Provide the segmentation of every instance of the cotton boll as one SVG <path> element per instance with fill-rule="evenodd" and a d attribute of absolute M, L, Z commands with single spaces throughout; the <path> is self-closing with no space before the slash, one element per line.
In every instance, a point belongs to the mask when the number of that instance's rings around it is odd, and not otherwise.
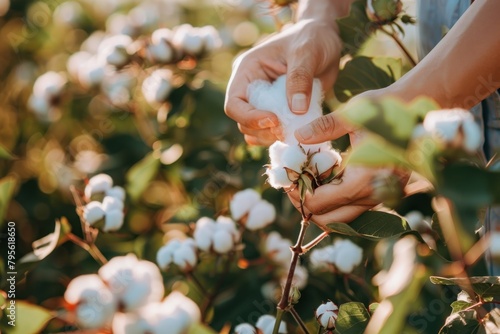
<path fill-rule="evenodd" d="M 290 247 L 292 246 L 292 242 L 290 240 L 282 238 L 282 236 L 278 232 L 274 231 L 267 236 L 265 246 L 267 255 L 276 263 L 285 266 L 289 266 L 291 258 L 291 254 Z"/>
<path fill-rule="evenodd" d="M 110 190 L 113 184 L 113 180 L 112 179 L 109 175 L 105 174 L 98 174 L 89 179 L 84 191 L 85 193 L 85 198 L 90 199 L 93 194 L 101 193 L 105 193 L 106 191 Z"/>
<path fill-rule="evenodd" d="M 293 183 L 289 178 L 287 172 L 284 167 L 278 167 L 276 168 L 267 169 L 266 172 L 267 177 L 268 175 L 268 180 L 267 180 L 272 187 L 277 189 L 290 187 L 294 184 Z"/>
<path fill-rule="evenodd" d="M 431 225 L 426 221 L 425 222 L 425 218 L 423 215 L 420 211 L 410 211 L 405 215 L 405 219 L 408 223 L 412 230 L 431 229 Z"/>
<path fill-rule="evenodd" d="M 328 268 L 334 263 L 335 259 L 335 247 L 332 245 L 321 248 L 317 248 L 313 249 L 310 255 L 310 264 L 313 269 L 323 269 Z"/>
<path fill-rule="evenodd" d="M 153 72 L 145 79 L 142 85 L 142 92 L 146 100 L 150 105 L 154 107 L 166 101 L 172 89 L 172 72 L 167 69 L 160 69 Z"/>
<path fill-rule="evenodd" d="M 263 228 L 271 223 L 275 220 L 276 216 L 276 210 L 272 204 L 264 200 L 261 200 L 255 204 L 251 209 L 248 215 L 245 227 L 252 231 Z"/>
<path fill-rule="evenodd" d="M 175 252 L 181 245 L 181 241 L 177 239 L 172 239 L 174 240 L 171 240 L 159 249 L 157 253 L 156 260 L 159 267 L 163 270 L 167 270 L 170 265 L 173 261 L 173 257 Z"/>
<path fill-rule="evenodd" d="M 339 310 L 338 306 L 334 303 L 330 301 L 319 306 L 315 312 L 315 316 L 319 324 L 324 328 L 328 330 L 332 330 L 335 329 L 336 321 L 338 317 Z"/>
<path fill-rule="evenodd" d="M 262 315 L 257 321 L 256 326 L 261 332 L 262 330 L 262 334 L 272 334 L 276 319 L 274 316 L 268 315 Z M 287 332 L 286 326 L 285 322 L 282 321 L 279 326 L 278 334 L 286 334 Z"/>
<path fill-rule="evenodd" d="M 106 75 L 102 83 L 102 91 L 108 98 L 113 105 L 120 106 L 124 106 L 130 101 L 131 97 L 131 91 L 135 86 L 136 79 L 134 75 L 126 71 L 116 72 L 111 75 Z"/>
<path fill-rule="evenodd" d="M 198 32 L 202 39 L 203 43 L 203 48 L 205 52 L 212 52 L 222 46 L 222 41 L 217 30 L 212 26 L 206 26 L 199 28 Z"/>
<path fill-rule="evenodd" d="M 169 63 L 173 60 L 174 56 L 174 51 L 171 46 L 170 42 L 173 36 L 173 32 L 166 28 L 156 29 L 152 34 L 151 38 L 151 42 L 147 48 L 147 56 L 150 61 L 160 63 Z"/>
<path fill-rule="evenodd" d="M 135 313 L 116 313 L 113 318 L 112 327 L 112 334 L 141 334 L 145 333 L 149 329 L 147 323 L 142 319 Z"/>
<path fill-rule="evenodd" d="M 188 271 L 195 267 L 198 260 L 196 250 L 196 245 L 194 240 L 190 238 L 183 240 L 173 254 L 173 262 L 183 271 Z"/>
<path fill-rule="evenodd" d="M 363 250 L 358 246 L 351 241 L 347 239 L 338 239 L 334 245 L 335 265 L 340 272 L 345 273 L 351 273 L 355 266 L 359 265 L 362 260 Z"/>
<path fill-rule="evenodd" d="M 79 3 L 75 1 L 68 1 L 63 3 L 56 7 L 54 11 L 53 17 L 54 21 L 60 24 L 65 25 L 77 27 L 82 21 L 84 13 L 83 9 Z"/>
<path fill-rule="evenodd" d="M 174 34 L 170 29 L 166 28 L 161 28 L 154 31 L 151 36 L 151 40 L 153 44 L 159 44 L 162 42 L 170 42 L 173 38 Z"/>
<path fill-rule="evenodd" d="M 82 44 L 80 48 L 81 51 L 85 51 L 91 54 L 96 54 L 102 41 L 108 36 L 104 31 L 97 30 L 92 33 Z"/>
<path fill-rule="evenodd" d="M 306 268 L 302 266 L 298 265 L 297 265 L 295 269 L 294 275 L 292 281 L 293 286 L 300 290 L 304 289 L 307 285 L 308 279 L 308 272 Z M 286 282 L 288 274 L 288 269 L 287 271 L 283 276 L 281 280 L 281 285 L 284 286 Z"/>
<path fill-rule="evenodd" d="M 125 199 L 126 195 L 125 190 L 123 187 L 119 186 L 115 186 L 109 189 L 110 190 L 105 191 L 106 196 L 114 197 L 115 198 L 123 202 Z"/>
<path fill-rule="evenodd" d="M 103 59 L 109 64 L 117 67 L 121 67 L 129 63 L 130 56 L 127 51 L 127 50 L 133 42 L 132 38 L 129 35 L 120 34 L 104 39 L 99 46 L 98 55 Z"/>
<path fill-rule="evenodd" d="M 477 123 L 476 123 L 473 118 L 465 120 L 462 125 L 462 129 L 464 137 L 463 147 L 467 151 L 471 153 L 475 152 L 480 148 L 483 141 L 481 130 Z"/>
<path fill-rule="evenodd" d="M 257 334 L 255 327 L 247 323 L 243 323 L 238 325 L 237 325 L 234 330 L 234 334 Z"/>
<path fill-rule="evenodd" d="M 234 247 L 233 238 L 229 232 L 224 230 L 217 230 L 213 235 L 213 247 L 214 251 L 220 254 L 224 254 L 228 252 Z"/>
<path fill-rule="evenodd" d="M 87 224 L 92 225 L 104 218 L 105 213 L 100 202 L 94 201 L 93 201 L 84 206 L 83 216 Z"/>
<path fill-rule="evenodd" d="M 212 235 L 215 229 L 215 221 L 207 217 L 201 217 L 196 223 L 196 227 L 193 235 L 197 246 L 200 250 L 205 251 L 209 251 L 212 244 Z"/>
<path fill-rule="evenodd" d="M 233 238 L 235 240 L 239 237 L 239 233 L 236 226 L 235 222 L 229 217 L 223 216 L 219 216 L 216 221 L 216 229 L 219 230 L 224 230 L 228 232 Z"/>
<path fill-rule="evenodd" d="M 137 29 L 134 25 L 129 18 L 129 16 L 121 13 L 115 13 L 110 15 L 106 21 L 106 30 L 109 34 L 114 35 L 122 35 L 133 36 L 137 34 Z"/>
<path fill-rule="evenodd" d="M 77 323 L 84 328 L 101 328 L 110 324 L 118 306 L 116 300 L 113 295 L 103 282 L 98 275 L 92 274 L 79 276 L 72 280 L 68 286 L 64 295 L 65 300 L 68 304 L 76 306 L 75 313 Z"/>
<path fill-rule="evenodd" d="M 122 227 L 124 220 L 124 214 L 122 210 L 120 209 L 111 209 L 105 213 L 105 218 L 103 230 L 105 232 L 109 232 L 118 230 Z"/>
<path fill-rule="evenodd" d="M 272 166 L 281 166 L 282 164 L 282 156 L 285 151 L 289 146 L 289 145 L 285 143 L 280 141 L 276 141 L 269 147 L 269 151 L 270 161 Z"/>
<path fill-rule="evenodd" d="M 203 41 L 202 37 L 199 33 L 197 28 L 195 28 L 188 24 L 184 24 L 176 28 L 172 41 L 173 45 L 189 54 L 195 55 L 201 53 L 203 46 Z"/>
<path fill-rule="evenodd" d="M 88 88 L 94 87 L 100 85 L 104 79 L 106 74 L 108 71 L 107 64 L 103 59 L 96 56 L 92 56 L 78 68 L 78 79 L 80 83 L 83 87 Z"/>
<path fill-rule="evenodd" d="M 37 78 L 34 84 L 33 89 L 33 95 L 46 97 L 49 100 L 60 95 L 67 81 L 66 77 L 60 74 L 53 71 L 50 71 Z"/>
<path fill-rule="evenodd" d="M 68 59 L 66 65 L 67 70 L 73 80 L 78 80 L 78 79 L 80 68 L 83 64 L 89 60 L 92 56 L 91 54 L 85 51 L 80 51 L 71 55 Z"/>
<path fill-rule="evenodd" d="M 302 172 L 302 168 L 304 167 L 307 160 L 307 156 L 304 152 L 301 147 L 294 145 L 288 147 L 282 152 L 281 161 L 281 165 L 288 168 L 293 170 L 300 174 Z"/>
<path fill-rule="evenodd" d="M 50 102 L 45 96 L 31 95 L 27 103 L 29 108 L 41 119 L 48 119 L 50 114 L 53 107 L 51 106 Z"/>
<path fill-rule="evenodd" d="M 235 193 L 229 204 L 232 217 L 235 221 L 239 220 L 249 212 L 252 207 L 260 201 L 261 196 L 258 192 L 253 189 L 249 188 Z"/>
<path fill-rule="evenodd" d="M 149 261 L 139 260 L 132 254 L 125 256 L 114 257 L 106 264 L 99 269 L 98 274 L 106 284 L 124 308 L 125 311 L 133 311 L 149 303 L 159 301 L 162 299 L 164 292 L 163 279 L 158 267 Z"/>
<path fill-rule="evenodd" d="M 123 210 L 124 206 L 123 202 L 119 199 L 115 197 L 109 196 L 105 196 L 102 203 L 102 207 L 104 211 L 119 210 Z"/>
<path fill-rule="evenodd" d="M 320 175 L 324 173 L 332 168 L 340 162 L 341 158 L 339 153 L 334 150 L 327 150 L 325 151 L 321 151 L 313 155 L 310 162 L 310 165 L 317 174 Z"/>
<path fill-rule="evenodd" d="M 285 143 L 292 145 L 297 145 L 299 144 L 294 135 L 295 130 L 322 116 L 322 92 L 321 83 L 318 78 L 313 81 L 313 86 L 310 106 L 307 113 L 299 115 L 292 113 L 288 105 L 288 100 L 286 94 L 286 74 L 279 77 L 272 83 L 262 80 L 258 80 L 251 83 L 248 88 L 247 94 L 249 103 L 258 109 L 270 111 L 277 115 L 280 121 L 285 139 Z M 317 149 L 319 145 L 305 145 L 306 152 L 309 148 L 313 151 Z"/>
<path fill-rule="evenodd" d="M 199 308 L 195 302 L 181 293 L 177 291 L 173 291 L 166 297 L 163 303 L 168 308 L 172 308 L 179 309 L 183 311 L 188 315 L 191 322 L 193 323 L 197 323 L 201 321 L 201 313 Z"/>

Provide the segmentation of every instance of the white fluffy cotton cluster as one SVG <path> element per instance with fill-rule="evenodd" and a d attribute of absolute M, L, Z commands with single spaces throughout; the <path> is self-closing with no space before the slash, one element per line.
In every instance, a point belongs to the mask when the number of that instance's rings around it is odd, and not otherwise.
<path fill-rule="evenodd" d="M 206 217 L 198 218 L 193 236 L 197 246 L 201 250 L 207 252 L 213 251 L 219 254 L 225 254 L 233 250 L 238 241 L 240 234 L 235 223 L 230 217 L 220 216 L 216 220 Z"/>
<path fill-rule="evenodd" d="M 321 84 L 318 79 L 314 79 L 310 105 L 306 114 L 293 114 L 289 107 L 286 95 L 286 75 L 278 77 L 273 83 L 261 80 L 254 81 L 249 86 L 247 94 L 250 104 L 259 109 L 270 111 L 278 116 L 283 132 L 284 142 L 276 142 L 269 148 L 271 163 L 266 172 L 270 184 L 277 189 L 291 186 L 299 177 L 306 167 L 317 177 L 340 164 L 341 160 L 339 153 L 332 149 L 330 142 L 312 145 L 300 145 L 294 135 L 295 130 L 312 121 L 322 116 L 322 95 Z"/>
<path fill-rule="evenodd" d="M 317 308 L 315 312 L 315 316 L 318 322 L 324 329 L 331 330 L 335 329 L 336 321 L 338 317 L 339 309 L 337 305 L 331 301 L 322 304 Z"/>
<path fill-rule="evenodd" d="M 430 225 L 431 218 L 430 217 L 426 217 L 419 211 L 415 211 L 415 210 L 407 213 L 404 217 L 405 219 L 408 223 L 412 230 L 423 231 L 432 229 L 431 224 Z"/>
<path fill-rule="evenodd" d="M 417 138 L 424 136 L 430 136 L 434 139 L 450 147 L 463 149 L 471 153 L 473 153 L 479 149 L 482 143 L 483 139 L 480 127 L 475 121 L 473 115 L 467 110 L 457 108 L 455 109 L 439 110 L 428 112 L 425 117 L 423 124 L 416 127 L 414 133 L 414 137 Z"/>
<path fill-rule="evenodd" d="M 244 224 L 246 228 L 252 231 L 263 228 L 272 223 L 276 217 L 276 211 L 273 205 L 260 197 L 262 196 L 256 191 L 249 188 L 235 193 L 230 202 L 230 207 L 232 218 L 236 221 L 240 221 Z"/>
<path fill-rule="evenodd" d="M 163 298 L 164 290 L 162 276 L 157 266 L 151 262 L 139 260 L 135 255 L 131 254 L 126 256 L 116 257 L 100 268 L 97 274 L 79 276 L 71 281 L 66 290 L 64 297 L 70 307 L 74 311 L 78 324 L 85 328 L 101 328 L 111 324 L 115 315 L 118 311 L 131 312 L 138 312 L 146 305 L 159 302 Z"/>
<path fill-rule="evenodd" d="M 49 71 L 37 78 L 34 84 L 32 94 L 28 101 L 28 106 L 41 121 L 55 121 L 59 116 L 57 107 L 60 101 L 60 99 L 67 81 L 66 77 L 59 73 L 53 71 Z"/>
<path fill-rule="evenodd" d="M 213 26 L 194 27 L 189 24 L 182 24 L 174 29 L 171 42 L 174 47 L 190 55 L 199 55 L 205 52 L 211 52 L 223 45 L 218 32 Z"/>
<path fill-rule="evenodd" d="M 272 261 L 278 265 L 277 271 L 281 276 L 280 281 L 284 284 L 290 266 L 291 256 L 292 256 L 290 248 L 292 245 L 291 241 L 282 237 L 278 232 L 273 231 L 268 234 L 265 243 L 265 251 L 267 255 Z M 307 285 L 308 275 L 307 269 L 299 265 L 297 265 L 295 269 L 294 276 L 291 282 L 299 289 L 303 289 Z"/>
<path fill-rule="evenodd" d="M 152 107 L 157 107 L 166 101 L 172 90 L 172 78 L 173 74 L 171 70 L 167 69 L 157 69 L 150 74 L 143 82 L 142 87 L 142 92 L 145 99 Z"/>
<path fill-rule="evenodd" d="M 124 210 L 125 190 L 119 186 L 113 186 L 113 180 L 108 174 L 98 174 L 90 179 L 85 188 L 85 197 L 89 202 L 85 206 L 83 212 L 83 217 L 86 223 L 92 226 L 99 222 L 104 222 L 102 230 L 106 232 L 119 230 L 123 224 L 124 218 L 123 208 Z M 104 195 L 102 201 L 92 200 L 92 198 L 97 195 L 101 196 Z"/>
<path fill-rule="evenodd" d="M 198 259 L 197 252 L 197 248 L 195 240 L 191 238 L 187 238 L 183 240 L 175 239 L 170 240 L 162 247 L 157 251 L 157 263 L 162 270 L 167 270 L 172 263 L 178 266 L 179 269 L 186 272 L 192 270 L 196 265 Z"/>
<path fill-rule="evenodd" d="M 362 248 L 358 246 L 348 239 L 337 239 L 334 244 L 321 248 L 313 250 L 310 255 L 310 262 L 312 267 L 316 269 L 330 268 L 332 267 L 342 273 L 347 274 L 352 272 L 356 266 L 360 264 L 363 256 L 363 252 Z"/>
<path fill-rule="evenodd" d="M 262 315 L 257 321 L 255 327 L 250 324 L 246 323 L 239 324 L 234 330 L 234 334 L 272 334 L 273 332 L 274 326 L 276 322 L 276 317 L 269 315 Z M 287 331 L 286 324 L 283 320 L 280 324 L 278 332 L 280 334 L 284 334 L 288 333 Z"/>

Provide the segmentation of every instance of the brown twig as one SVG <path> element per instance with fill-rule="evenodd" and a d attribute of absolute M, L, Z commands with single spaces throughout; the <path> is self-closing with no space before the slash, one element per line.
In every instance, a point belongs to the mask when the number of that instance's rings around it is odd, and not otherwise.
<path fill-rule="evenodd" d="M 74 234 L 73 233 L 69 233 L 65 236 L 69 239 L 68 240 L 72 242 L 86 251 L 99 263 L 102 265 L 106 264 L 108 261 L 104 256 L 100 250 L 92 243 L 90 244 L 85 241 Z"/>
<path fill-rule="evenodd" d="M 297 323 L 303 331 L 305 333 L 309 333 L 309 332 L 304 322 L 293 306 L 288 309 Z"/>
<path fill-rule="evenodd" d="M 396 32 L 392 32 L 392 33 L 386 30 L 381 26 L 379 29 L 381 31 L 385 34 L 392 38 L 402 51 L 413 66 L 416 66 L 417 64 L 416 60 L 413 57 L 409 51 L 402 42 L 399 38 Z"/>

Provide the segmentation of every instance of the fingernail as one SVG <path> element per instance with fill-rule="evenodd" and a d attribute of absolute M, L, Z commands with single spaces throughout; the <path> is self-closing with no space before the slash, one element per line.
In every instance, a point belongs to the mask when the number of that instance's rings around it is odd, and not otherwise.
<path fill-rule="evenodd" d="M 260 128 L 268 128 L 273 127 L 278 125 L 271 119 L 272 118 L 268 118 L 270 117 L 259 120 L 258 124 Z"/>
<path fill-rule="evenodd" d="M 295 134 L 299 136 L 302 140 L 307 140 L 313 137 L 313 130 L 308 126 L 296 130 Z"/>
<path fill-rule="evenodd" d="M 304 113 L 308 110 L 306 95 L 301 93 L 297 93 L 299 94 L 294 94 L 292 97 L 292 110 L 293 112 Z"/>

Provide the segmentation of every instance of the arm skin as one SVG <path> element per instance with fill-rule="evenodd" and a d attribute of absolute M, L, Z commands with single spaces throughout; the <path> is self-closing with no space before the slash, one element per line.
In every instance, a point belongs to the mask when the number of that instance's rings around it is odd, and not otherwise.
<path fill-rule="evenodd" d="M 300 114 L 306 112 L 309 106 L 313 77 L 321 78 L 324 90 L 330 90 L 337 76 L 342 44 L 339 36 L 335 19 L 348 14 L 352 0 L 300 0 L 296 24 L 286 30 L 274 35 L 261 44 L 246 52 L 236 60 L 233 66 L 233 71 L 226 94 L 225 109 L 226 114 L 237 122 L 240 130 L 245 136 L 247 143 L 253 145 L 269 145 L 281 137 L 281 129 L 277 117 L 269 111 L 258 110 L 249 105 L 247 99 L 247 87 L 253 81 L 258 79 L 272 81 L 281 75 L 287 74 L 287 95 L 290 108 L 293 112 Z"/>
<path fill-rule="evenodd" d="M 418 96 L 425 95 L 434 99 L 444 108 L 458 107 L 469 108 L 476 104 L 500 87 L 500 24 L 498 16 L 500 12 L 500 0 L 476 0 L 437 46 L 413 69 L 395 83 L 387 88 L 363 93 L 360 97 L 376 98 L 391 95 L 409 101 Z M 376 173 L 374 169 L 347 167 L 342 182 L 338 185 L 329 184 L 319 187 L 313 195 L 307 195 L 305 205 L 306 211 L 314 214 L 313 220 L 321 227 L 330 222 L 349 222 L 376 204 L 371 198 L 370 180 Z M 296 131 L 295 135 L 300 142 L 310 144 L 335 139 L 349 132 L 354 146 L 359 132 L 348 124 L 344 123 L 336 113 L 331 113 L 311 123 Z M 296 191 L 288 193 L 294 205 L 298 206 L 298 195 Z"/>

